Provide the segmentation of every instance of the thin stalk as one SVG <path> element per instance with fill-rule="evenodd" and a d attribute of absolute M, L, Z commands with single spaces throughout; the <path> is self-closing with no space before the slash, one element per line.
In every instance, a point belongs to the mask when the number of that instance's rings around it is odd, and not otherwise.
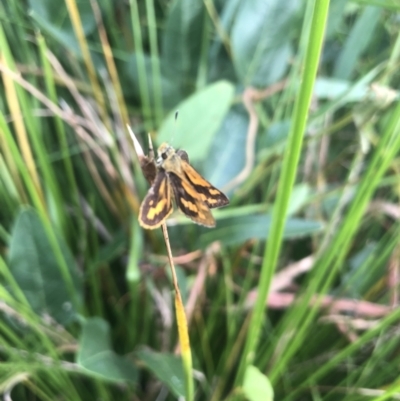
<path fill-rule="evenodd" d="M 165 221 L 161 226 L 166 246 L 168 258 L 172 276 L 173 285 L 175 293 L 175 308 L 179 339 L 181 351 L 181 355 L 185 377 L 186 401 L 194 401 L 194 393 L 193 370 L 192 359 L 186 314 L 179 287 L 170 244 L 167 227 Z M 132 139 L 136 153 L 140 163 L 143 174 L 147 180 L 151 183 L 153 182 L 156 174 L 156 166 L 154 162 L 154 153 L 151 138 L 149 135 L 149 155 L 145 156 L 142 148 L 129 126 L 128 129 Z"/>
<path fill-rule="evenodd" d="M 186 315 L 179 288 L 171 249 L 169 239 L 167 227 L 164 222 L 161 226 L 166 245 L 168 258 L 172 276 L 173 285 L 175 293 L 175 305 L 176 315 L 180 344 L 182 361 L 185 377 L 186 401 L 194 401 L 193 369 L 189 335 Z"/>

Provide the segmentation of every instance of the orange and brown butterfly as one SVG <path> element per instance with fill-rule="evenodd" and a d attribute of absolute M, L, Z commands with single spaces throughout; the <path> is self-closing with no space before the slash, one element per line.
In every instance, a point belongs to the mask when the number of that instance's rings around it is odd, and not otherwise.
<path fill-rule="evenodd" d="M 196 223 L 208 227 L 215 227 L 215 220 L 211 213 L 210 209 L 227 205 L 230 201 L 223 193 L 212 185 L 197 172 L 189 163 L 188 157 L 186 152 L 181 150 L 176 151 L 173 147 L 166 143 L 162 143 L 158 149 L 158 156 L 156 161 L 157 173 L 153 183 L 141 205 L 139 213 L 139 222 L 141 226 L 147 229 L 154 229 L 158 227 L 166 220 L 173 210 L 173 199 L 178 208 L 188 217 Z"/>

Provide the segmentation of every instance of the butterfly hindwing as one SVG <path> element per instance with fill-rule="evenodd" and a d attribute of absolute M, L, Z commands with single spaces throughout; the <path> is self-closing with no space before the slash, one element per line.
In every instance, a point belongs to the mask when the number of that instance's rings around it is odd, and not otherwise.
<path fill-rule="evenodd" d="M 177 174 L 171 172 L 168 173 L 176 204 L 183 213 L 188 217 L 198 224 L 200 224 L 209 227 L 215 227 L 215 221 L 206 203 L 200 199 L 196 191 L 192 186 L 190 182 L 183 177 L 177 175 Z"/>
<path fill-rule="evenodd" d="M 171 196 L 171 187 L 167 173 L 163 170 L 160 170 L 157 174 L 155 179 L 151 187 L 141 205 L 139 213 L 139 222 L 142 227 L 152 229 L 159 227 L 172 212 L 173 210 Z"/>

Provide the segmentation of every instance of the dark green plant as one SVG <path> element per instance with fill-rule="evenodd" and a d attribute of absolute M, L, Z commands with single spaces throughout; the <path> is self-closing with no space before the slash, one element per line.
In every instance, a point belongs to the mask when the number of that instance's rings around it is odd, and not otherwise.
<path fill-rule="evenodd" d="M 398 21 L 400 6 L 392 0 L 280 1 L 276 0 L 74 1 L 32 0 L 0 3 L 0 270 L 2 283 L 0 293 L 0 392 L 14 400 L 177 399 L 185 396 L 184 376 L 177 352 L 178 342 L 165 246 L 161 230 L 143 232 L 137 221 L 138 207 L 148 189 L 125 127 L 128 122 L 144 145 L 149 131 L 156 146 L 165 140 L 188 151 L 191 163 L 213 184 L 229 193 L 230 206 L 214 212 L 218 227 L 211 230 L 195 225 L 183 216 L 173 215 L 167 224 L 179 283 L 187 314 L 195 378 L 195 400 L 208 400 L 280 400 L 319 399 L 328 400 L 393 399 L 398 397 L 397 272 L 399 253 L 398 199 L 400 134 L 398 97 L 400 41 Z"/>

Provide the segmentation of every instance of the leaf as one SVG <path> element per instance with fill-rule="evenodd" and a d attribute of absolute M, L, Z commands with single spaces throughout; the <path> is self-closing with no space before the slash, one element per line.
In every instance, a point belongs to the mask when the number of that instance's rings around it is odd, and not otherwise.
<path fill-rule="evenodd" d="M 76 307 L 80 307 L 82 300 L 82 286 L 80 274 L 72 256 L 63 240 L 57 236 L 57 243 L 72 279 L 78 305 L 74 305 L 73 301 L 64 281 L 54 250 L 49 240 L 42 223 L 36 212 L 32 209 L 24 209 L 18 216 L 12 232 L 9 251 L 9 258 L 10 270 L 33 309 L 39 314 L 48 313 L 58 322 L 64 325 L 73 320 L 77 313 Z"/>
<path fill-rule="evenodd" d="M 356 299 L 361 299 L 366 292 L 376 283 L 380 281 L 384 275 L 384 268 L 385 264 L 382 264 L 380 269 L 378 264 L 375 264 L 372 270 L 370 263 L 373 261 L 377 261 L 381 255 L 385 254 L 385 250 L 380 246 L 383 245 L 373 241 L 374 242 L 369 242 L 349 259 L 349 265 L 350 269 L 343 274 L 341 278 L 341 284 L 337 291 L 340 296 L 345 296 Z M 368 271 L 368 275 L 364 273 Z"/>
<path fill-rule="evenodd" d="M 257 143 L 258 153 L 258 160 L 263 160 L 267 159 L 273 155 L 279 155 L 283 154 L 285 147 L 290 128 L 290 120 L 283 120 L 273 124 L 266 130 L 264 134 L 259 136 Z"/>
<path fill-rule="evenodd" d="M 264 240 L 268 239 L 269 231 L 272 219 L 271 215 L 258 215 L 250 215 L 218 220 L 216 229 L 210 230 L 201 228 L 202 234 L 200 238 L 201 245 L 205 246 L 215 241 L 219 241 L 225 245 L 234 245 L 242 243 L 250 239 L 257 239 Z M 284 233 L 284 238 L 288 239 L 301 237 L 313 234 L 322 230 L 323 226 L 321 222 L 296 218 L 289 218 L 286 222 Z"/>
<path fill-rule="evenodd" d="M 274 394 L 272 386 L 268 378 L 263 374 L 254 366 L 249 365 L 247 368 L 244 377 L 243 387 L 243 391 L 249 401 L 272 401 L 274 398 Z"/>
<path fill-rule="evenodd" d="M 265 86 L 282 78 L 286 71 L 289 60 L 292 54 L 291 37 L 288 33 L 294 25 L 293 21 L 300 3 L 296 0 L 248 0 L 242 2 L 232 28 L 231 39 L 234 62 L 236 70 L 244 85 Z"/>
<path fill-rule="evenodd" d="M 236 176 L 244 167 L 245 161 L 246 135 L 248 123 L 248 117 L 241 107 L 236 106 L 229 111 L 220 128 L 214 137 L 206 160 L 202 170 L 206 178 L 216 187 L 220 188 Z"/>
<path fill-rule="evenodd" d="M 30 14 L 40 27 L 54 38 L 64 45 L 75 54 L 80 54 L 80 50 L 73 27 L 71 23 L 68 11 L 64 2 L 59 3 L 52 0 L 29 0 Z M 90 35 L 96 28 L 96 23 L 90 3 L 87 1 L 78 1 L 77 4 L 82 25 L 83 30 L 86 36 Z"/>
<path fill-rule="evenodd" d="M 99 268 L 105 264 L 109 263 L 125 254 L 126 250 L 128 246 L 128 239 L 123 229 L 121 229 L 115 232 L 114 232 L 112 237 L 109 241 L 104 244 L 100 246 L 95 259 L 92 261 L 90 270 Z"/>
<path fill-rule="evenodd" d="M 79 346 L 79 350 L 77 356 L 77 362 L 80 367 L 86 370 L 93 375 L 109 381 L 122 382 L 131 382 L 135 383 L 137 380 L 137 368 L 126 358 L 116 354 L 111 348 L 110 331 L 108 323 L 102 319 L 98 318 L 92 318 L 85 321 Z"/>
<path fill-rule="evenodd" d="M 185 392 L 184 377 L 182 363 L 181 359 L 173 355 L 167 354 L 157 353 L 148 349 L 142 349 L 136 353 L 137 358 L 163 383 L 174 393 L 176 397 L 185 397 Z"/>
<path fill-rule="evenodd" d="M 203 34 L 203 25 L 205 21 L 203 0 L 176 0 L 171 7 L 165 24 L 165 28 L 162 36 L 163 40 L 162 45 L 162 65 L 165 76 L 174 81 L 176 85 L 187 89 L 192 87 L 192 82 L 195 81 L 200 63 L 202 44 L 202 40 L 207 40 Z"/>
<path fill-rule="evenodd" d="M 307 202 L 309 199 L 311 192 L 310 186 L 307 184 L 299 184 L 295 186 L 294 185 L 292 192 L 288 208 L 287 214 L 288 216 L 296 214 Z"/>
<path fill-rule="evenodd" d="M 333 75 L 337 78 L 346 79 L 350 79 L 362 54 L 369 45 L 371 40 L 373 39 L 376 32 L 375 28 L 381 16 L 381 11 L 378 7 L 368 6 L 364 10 L 351 31 L 335 64 Z"/>
<path fill-rule="evenodd" d="M 188 283 L 188 279 L 186 275 L 184 268 L 183 270 L 178 264 L 177 266 L 175 266 L 176 270 L 176 274 L 178 282 L 178 285 L 180 289 L 182 301 L 185 306 L 186 304 L 188 299 L 189 293 L 188 295 L 188 290 L 190 287 Z"/>
<path fill-rule="evenodd" d="M 374 82 L 383 70 L 381 65 L 379 65 L 369 71 L 357 81 L 350 85 L 348 81 L 340 80 L 336 78 L 332 79 L 321 78 L 316 80 L 315 91 L 315 95 L 320 98 L 326 98 L 331 100 L 316 113 L 313 118 L 320 116 L 329 111 L 331 114 L 342 106 L 350 102 L 355 102 L 364 100 L 366 96 L 371 92 L 370 84 Z"/>
<path fill-rule="evenodd" d="M 234 89 L 233 85 L 225 81 L 219 81 L 194 94 L 178 106 L 179 114 L 177 121 L 175 121 L 175 111 L 169 115 L 161 127 L 158 138 L 158 142 L 170 142 L 175 147 L 183 148 L 188 154 L 191 162 L 204 159 L 208 154 L 211 143 L 216 132 L 219 128 L 230 107 L 234 93 Z"/>
<path fill-rule="evenodd" d="M 344 18 L 343 17 L 344 11 L 348 0 L 335 0 L 330 2 L 329 9 L 325 38 L 326 42 L 329 39 L 333 39 L 336 34 L 338 33 L 340 28 L 343 23 Z"/>
<path fill-rule="evenodd" d="M 124 77 L 123 82 L 127 82 L 123 87 L 123 91 L 126 96 L 137 101 L 140 101 L 140 78 L 138 67 L 138 63 L 143 63 L 146 74 L 145 81 L 147 85 L 146 89 L 149 99 L 150 104 L 153 108 L 155 104 L 154 96 L 155 92 L 154 87 L 159 84 L 154 79 L 154 75 L 150 73 L 152 70 L 152 60 L 148 55 L 135 52 L 130 54 L 124 62 L 120 64 L 120 70 Z M 161 88 L 163 105 L 169 109 L 175 106 L 182 99 L 183 95 L 180 89 L 173 80 L 166 78 L 164 72 L 164 66 L 162 63 Z"/>
<path fill-rule="evenodd" d="M 314 87 L 314 95 L 320 99 L 328 99 L 330 100 L 338 98 L 345 95 L 346 97 L 346 102 L 355 102 L 360 101 L 365 98 L 368 92 L 369 88 L 367 82 L 356 85 L 355 86 L 352 82 L 335 78 L 320 77 L 316 79 Z"/>
<path fill-rule="evenodd" d="M 220 35 L 216 35 L 211 44 L 209 55 L 209 75 L 210 81 L 215 81 L 221 79 L 225 79 L 235 82 L 237 78 L 232 61 L 232 58 L 224 45 Z M 222 2 L 221 7 L 220 21 L 219 21 L 221 30 L 227 33 L 231 31 L 231 27 L 240 4 L 242 0 L 231 0 Z"/>

